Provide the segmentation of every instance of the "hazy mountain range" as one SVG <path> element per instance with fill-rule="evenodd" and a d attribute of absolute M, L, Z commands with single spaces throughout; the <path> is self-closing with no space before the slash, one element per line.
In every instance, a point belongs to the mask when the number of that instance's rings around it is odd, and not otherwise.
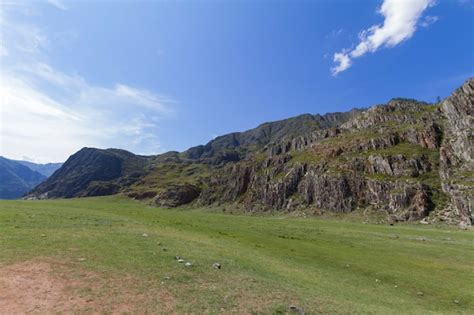
<path fill-rule="evenodd" d="M 12 160 L 0 156 L 0 199 L 15 199 L 21 197 L 37 185 L 47 179 L 56 170 L 61 167 L 62 163 L 57 163 L 39 164 L 26 161 Z"/>

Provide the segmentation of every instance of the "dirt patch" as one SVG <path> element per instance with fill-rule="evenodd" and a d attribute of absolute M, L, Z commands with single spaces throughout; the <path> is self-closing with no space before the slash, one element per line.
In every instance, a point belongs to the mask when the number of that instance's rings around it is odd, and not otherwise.
<path fill-rule="evenodd" d="M 17 313 L 55 313 L 67 311 L 71 311 L 83 308 L 87 305 L 87 301 L 66 291 L 66 289 L 70 284 L 64 279 L 52 276 L 52 267 L 50 263 L 39 261 L 29 261 L 6 266 L 0 268 L 0 309 L 2 313 L 16 314 Z"/>
<path fill-rule="evenodd" d="M 144 293 L 136 289 L 137 280 L 130 277 L 118 279 L 111 279 L 84 270 L 77 266 L 48 259 L 28 261 L 0 267 L 0 314 L 15 314 L 34 313 L 38 314 L 67 313 L 131 313 L 149 311 L 156 313 L 172 313 L 175 308 L 175 301 L 172 295 L 166 291 L 159 292 L 157 295 Z"/>

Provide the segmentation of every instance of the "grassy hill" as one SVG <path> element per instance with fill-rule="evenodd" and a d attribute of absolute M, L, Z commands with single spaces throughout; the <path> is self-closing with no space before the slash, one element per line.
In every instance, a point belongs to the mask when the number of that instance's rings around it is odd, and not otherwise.
<path fill-rule="evenodd" d="M 303 308 L 308 313 L 449 314 L 469 314 L 474 308 L 474 235 L 472 231 L 405 223 L 397 226 L 358 223 L 350 220 L 351 216 L 346 215 L 341 219 L 304 219 L 276 214 L 254 216 L 235 214 L 237 210 L 231 207 L 216 209 L 160 209 L 123 197 L 113 196 L 62 200 L 0 201 L 0 276 L 0 285 L 21 268 L 25 279 L 34 279 L 38 274 L 28 274 L 24 266 L 50 266 L 46 275 L 57 281 L 68 281 L 62 288 L 64 300 L 54 311 L 70 311 L 109 312 L 114 311 L 178 313 L 286 313 L 291 305 Z M 177 254 L 193 265 L 188 267 L 174 259 Z M 211 266 L 218 261 L 223 268 L 217 270 Z M 52 310 L 41 306 L 36 311 L 47 312 Z"/>

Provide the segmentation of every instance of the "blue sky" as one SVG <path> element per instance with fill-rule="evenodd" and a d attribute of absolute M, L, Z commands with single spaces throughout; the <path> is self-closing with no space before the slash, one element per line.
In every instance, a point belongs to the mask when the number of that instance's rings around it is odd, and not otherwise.
<path fill-rule="evenodd" d="M 474 75 L 473 44 L 473 0 L 292 1 L 98 1 L 38 1 L 30 2 L 2 0 L 0 18 L 0 107 L 0 154 L 10 158 L 47 162 L 63 161 L 83 146 L 107 148 L 118 147 L 142 154 L 155 154 L 170 150 L 181 150 L 207 142 L 217 135 L 253 128 L 261 123 L 306 113 L 324 113 L 383 103 L 394 97 L 408 97 L 428 101 L 447 96 L 467 78 Z"/>

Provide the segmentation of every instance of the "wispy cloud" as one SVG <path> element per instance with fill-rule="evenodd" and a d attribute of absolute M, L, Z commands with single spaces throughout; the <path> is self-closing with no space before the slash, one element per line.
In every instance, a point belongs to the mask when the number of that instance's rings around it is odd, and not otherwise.
<path fill-rule="evenodd" d="M 358 58 L 368 53 L 372 53 L 384 47 L 390 48 L 395 46 L 412 37 L 416 30 L 423 12 L 428 8 L 436 4 L 436 0 L 384 0 L 378 12 L 385 18 L 383 24 L 374 25 L 359 33 L 359 43 L 352 49 L 345 49 L 340 52 L 334 54 L 333 61 L 337 64 L 330 69 L 333 76 L 349 68 L 352 64 L 353 59 Z M 424 20 L 425 23 L 436 22 L 434 16 L 430 21 Z"/>
<path fill-rule="evenodd" d="M 437 22 L 439 19 L 439 17 L 437 16 L 427 16 L 420 22 L 420 26 L 424 27 L 428 27 L 433 24 Z"/>
<path fill-rule="evenodd" d="M 48 39 L 39 29 L 33 25 L 14 23 L 7 19 L 5 13 L 1 12 L 0 19 L 1 34 L 0 47 L 3 56 L 25 54 L 31 54 L 38 53 L 48 45 Z"/>
<path fill-rule="evenodd" d="M 0 155 L 20 159 L 24 156 L 34 157 L 35 161 L 42 162 L 63 161 L 71 154 L 85 146 L 124 148 L 140 154 L 155 154 L 161 151 L 158 134 L 160 121 L 172 114 L 176 102 L 171 98 L 146 89 L 119 82 L 112 83 L 108 86 L 90 84 L 87 79 L 79 75 L 66 73 L 48 63 L 47 52 L 49 43 L 47 34 L 39 27 L 19 22 L 10 18 L 6 12 L 2 12 L 0 19 L 2 38 L 0 48 L 1 61 L 0 77 Z"/>
<path fill-rule="evenodd" d="M 120 83 L 111 88 L 90 85 L 81 77 L 69 77 L 62 73 L 55 73 L 65 80 L 59 82 L 56 76 L 45 77 L 36 73 L 25 76 L 23 72 L 7 73 L 3 71 L 0 77 L 1 117 L 1 135 L 0 154 L 15 158 L 23 155 L 36 156 L 37 160 L 42 162 L 63 160 L 69 155 L 84 146 L 109 147 L 119 147 L 143 154 L 152 154 L 160 152 L 160 143 L 158 135 L 158 121 L 173 111 L 169 103 L 151 92 L 143 89 L 137 89 Z M 38 65 L 32 69 L 47 67 L 46 65 Z M 48 86 L 47 90 L 41 87 Z"/>
<path fill-rule="evenodd" d="M 344 51 L 340 53 L 335 53 L 334 56 L 333 61 L 338 64 L 337 65 L 331 69 L 334 75 L 347 69 L 352 65 L 351 57 Z"/>
<path fill-rule="evenodd" d="M 46 1 L 55 7 L 61 10 L 66 10 L 68 9 L 64 3 L 63 1 L 57 0 L 48 0 Z"/>

